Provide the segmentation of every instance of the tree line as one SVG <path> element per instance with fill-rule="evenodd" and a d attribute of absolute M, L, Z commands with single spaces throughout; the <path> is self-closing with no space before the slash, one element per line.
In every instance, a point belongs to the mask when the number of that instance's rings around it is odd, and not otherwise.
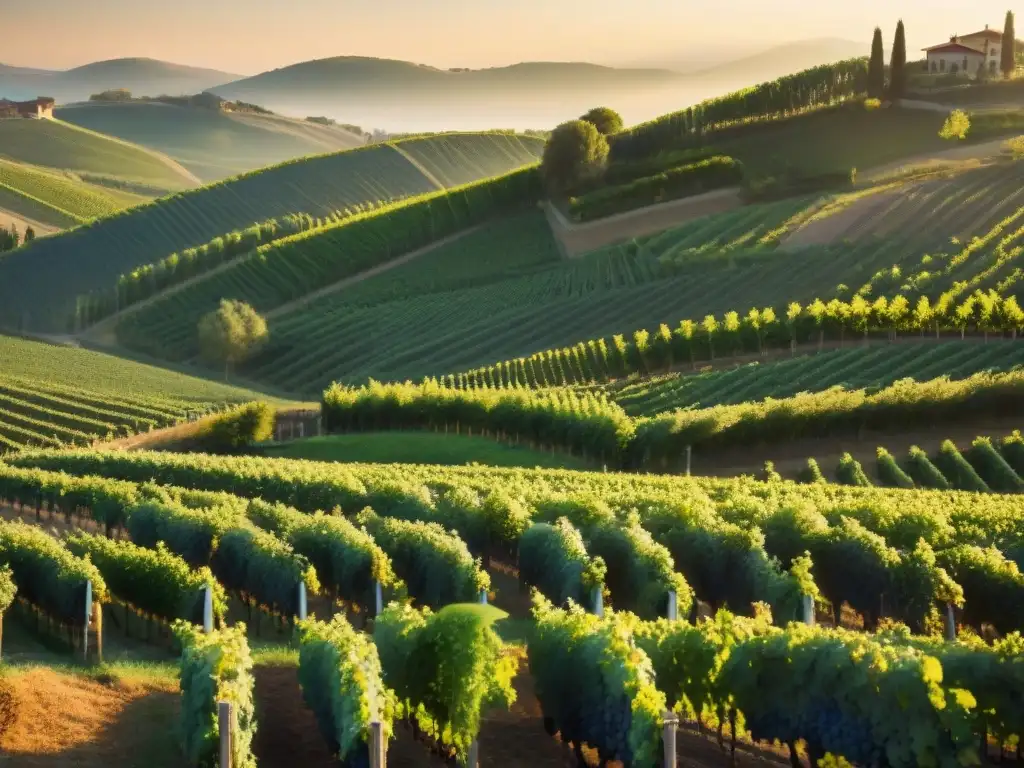
<path fill-rule="evenodd" d="M 23 235 L 20 235 L 15 225 L 11 224 L 10 229 L 0 226 L 0 253 L 11 251 L 17 248 L 21 245 L 32 242 L 36 236 L 32 226 L 27 226 Z"/>

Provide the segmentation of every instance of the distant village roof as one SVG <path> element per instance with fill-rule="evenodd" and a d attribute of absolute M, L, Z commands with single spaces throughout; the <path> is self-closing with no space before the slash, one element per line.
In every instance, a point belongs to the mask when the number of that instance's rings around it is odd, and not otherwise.
<path fill-rule="evenodd" d="M 959 53 L 979 55 L 983 55 L 982 52 L 974 48 L 955 42 L 949 42 L 944 44 L 923 49 L 925 51 L 929 53 Z"/>

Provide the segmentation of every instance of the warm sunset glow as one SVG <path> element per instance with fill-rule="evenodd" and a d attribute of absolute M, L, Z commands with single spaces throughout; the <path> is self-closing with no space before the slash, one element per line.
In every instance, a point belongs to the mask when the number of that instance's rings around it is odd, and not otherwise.
<path fill-rule="evenodd" d="M 970 3 L 945 0 L 892 2 L 888 0 L 814 4 L 801 0 L 779 0 L 770 4 L 748 0 L 632 0 L 628 3 L 598 0 L 584 4 L 578 0 L 431 0 L 380 0 L 370 3 L 347 0 L 177 0 L 170 4 L 151 0 L 1 0 L 0 7 L 8 33 L 0 50 L 0 62 L 10 65 L 60 69 L 117 57 L 144 56 L 247 75 L 309 59 L 349 54 L 410 60 L 443 67 L 504 65 L 526 60 L 584 60 L 608 64 L 646 64 L 672 66 L 674 62 L 708 61 L 712 64 L 793 40 L 826 36 L 868 41 L 875 24 L 890 32 L 900 15 L 908 22 L 908 47 L 911 51 L 988 24 L 1001 25 L 1007 0 L 980 0 Z"/>

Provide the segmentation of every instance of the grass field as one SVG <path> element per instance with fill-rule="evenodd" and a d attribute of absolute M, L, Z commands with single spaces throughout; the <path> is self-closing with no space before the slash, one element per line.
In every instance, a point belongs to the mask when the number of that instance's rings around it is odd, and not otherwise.
<path fill-rule="evenodd" d="M 5 120 L 0 123 L 0 157 L 17 162 L 61 170 L 111 176 L 165 190 L 179 190 L 196 186 L 195 179 L 167 158 L 132 144 L 57 120 Z"/>
<path fill-rule="evenodd" d="M 437 190 L 436 184 L 396 148 L 384 143 L 339 153 L 287 163 L 145 205 L 55 237 L 0 259 L 0 326 L 19 327 L 25 321 L 28 328 L 63 332 L 74 313 L 75 297 L 90 291 L 109 289 L 121 274 L 135 267 L 157 261 L 185 247 L 203 244 L 215 237 L 274 217 L 300 212 L 323 218 L 352 205 L 400 199 Z M 523 164 L 508 159 L 506 135 L 489 133 L 486 140 L 465 143 L 461 150 L 467 163 L 480 165 L 490 149 L 504 161 L 488 162 L 489 168 L 507 161 L 506 171 Z M 524 145 L 540 153 L 542 141 L 523 139 Z M 57 284 L 49 276 L 58 271 L 67 277 Z M 447 146 L 463 146 L 449 136 L 443 138 Z"/>
<path fill-rule="evenodd" d="M 56 109 L 58 119 L 162 152 L 175 160 L 207 183 L 298 157 L 353 148 L 363 143 L 362 138 L 342 129 L 279 116 L 234 114 L 208 109 L 174 106 L 157 102 L 145 103 L 106 103 L 88 102 Z"/>
<path fill-rule="evenodd" d="M 0 454 L 28 446 L 80 445 L 178 423 L 192 414 L 198 414 L 232 403 L 245 402 L 266 396 L 251 391 L 181 374 L 92 351 L 0 336 Z"/>
<path fill-rule="evenodd" d="M 303 439 L 263 449 L 266 456 L 276 458 L 301 459 L 318 461 L 393 464 L 421 464 L 458 465 L 474 463 L 499 467 L 528 467 L 582 469 L 591 468 L 584 460 L 559 453 L 553 454 L 522 447 L 506 445 L 490 438 L 428 432 L 389 432 L 323 436 Z"/>

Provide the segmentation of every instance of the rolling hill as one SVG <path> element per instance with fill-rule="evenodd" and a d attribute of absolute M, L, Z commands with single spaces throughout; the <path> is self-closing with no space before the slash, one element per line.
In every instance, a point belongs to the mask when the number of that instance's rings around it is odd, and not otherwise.
<path fill-rule="evenodd" d="M 123 58 L 92 63 L 65 71 L 52 71 L 0 66 L 0 97 L 28 99 L 40 95 L 50 96 L 60 103 L 83 101 L 93 94 L 108 89 L 126 88 L 138 96 L 179 95 L 197 93 L 218 85 L 237 80 L 238 75 L 144 58 Z"/>
<path fill-rule="evenodd" d="M 144 202 L 145 199 L 128 193 L 86 183 L 75 177 L 0 159 L 0 208 L 31 222 L 39 222 L 48 227 L 62 228 L 114 213 L 124 208 Z"/>
<path fill-rule="evenodd" d="M 304 62 L 212 88 L 213 92 L 227 99 L 247 101 L 290 114 L 323 114 L 366 127 L 383 127 L 393 131 L 547 127 L 580 114 L 598 103 L 614 103 L 627 117 L 627 122 L 663 112 L 667 105 L 678 102 L 683 81 L 676 72 L 651 69 L 618 69 L 583 63 L 528 62 L 500 68 L 444 70 L 403 61 L 357 57 L 341 57 Z M 645 102 L 642 117 L 635 104 Z"/>
<path fill-rule="evenodd" d="M 186 189 L 198 185 L 198 179 L 168 157 L 127 142 L 57 120 L 0 120 L 0 158 L 61 171 L 69 171 L 88 181 L 148 190 L 156 193 Z"/>
<path fill-rule="evenodd" d="M 87 445 L 94 440 L 126 435 L 172 424 L 230 403 L 240 403 L 266 396 L 249 390 L 214 382 L 88 350 L 0 336 L 0 455 L 29 446 Z"/>
<path fill-rule="evenodd" d="M 197 107 L 176 106 L 157 102 L 104 103 L 99 102 L 82 102 L 58 108 L 55 113 L 58 118 L 72 124 L 157 150 L 174 159 L 207 183 L 299 157 L 353 148 L 364 143 L 362 138 L 343 129 L 274 115 L 235 113 Z"/>
<path fill-rule="evenodd" d="M 52 332 L 65 332 L 74 315 L 76 298 L 84 293 L 111 288 L 121 274 L 145 264 L 155 263 L 179 249 L 201 245 L 214 238 L 268 219 L 301 212 L 323 219 L 353 206 L 391 201 L 431 192 L 454 182 L 510 170 L 535 162 L 543 148 L 542 140 L 499 133 L 483 134 L 456 134 L 412 140 L 407 151 L 403 142 L 366 146 L 354 150 L 293 161 L 151 203 L 31 245 L 0 258 L 0 327 L 29 328 Z M 54 273 L 64 274 L 65 280 L 53 281 Z"/>

